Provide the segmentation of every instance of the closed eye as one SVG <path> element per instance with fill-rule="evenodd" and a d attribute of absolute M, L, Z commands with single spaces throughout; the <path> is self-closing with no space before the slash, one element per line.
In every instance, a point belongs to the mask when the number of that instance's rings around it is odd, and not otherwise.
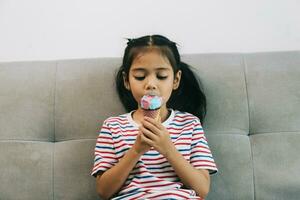
<path fill-rule="evenodd" d="M 169 77 L 167 76 L 163 76 L 157 75 L 157 78 L 161 80 L 167 79 Z"/>
<path fill-rule="evenodd" d="M 133 77 L 137 80 L 141 80 L 140 81 L 145 79 L 145 76 L 135 76 Z"/>

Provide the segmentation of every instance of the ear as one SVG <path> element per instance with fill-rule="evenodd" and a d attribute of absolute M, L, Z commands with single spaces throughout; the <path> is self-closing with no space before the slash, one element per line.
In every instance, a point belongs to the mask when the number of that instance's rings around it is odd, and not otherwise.
<path fill-rule="evenodd" d="M 122 72 L 124 85 L 127 90 L 130 90 L 130 86 L 129 81 L 125 72 Z"/>
<path fill-rule="evenodd" d="M 182 71 L 181 70 L 177 70 L 179 71 L 175 74 L 173 84 L 173 90 L 179 89 L 178 88 L 180 83 Z"/>

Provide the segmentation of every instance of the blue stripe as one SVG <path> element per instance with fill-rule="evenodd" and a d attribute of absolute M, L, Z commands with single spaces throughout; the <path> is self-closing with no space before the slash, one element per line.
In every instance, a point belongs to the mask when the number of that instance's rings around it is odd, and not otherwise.
<path fill-rule="evenodd" d="M 176 123 L 173 122 L 168 125 L 173 125 L 177 127 L 181 127 L 187 125 L 187 124 L 191 124 L 192 121 L 188 121 L 188 122 L 182 124 Z"/>
<path fill-rule="evenodd" d="M 172 166 L 170 165 L 165 165 L 167 166 L 159 167 L 147 167 L 148 171 L 149 170 L 162 169 L 167 168 Z"/>
<path fill-rule="evenodd" d="M 151 153 L 147 152 L 143 155 L 148 156 L 157 156 L 161 154 L 159 153 Z"/>
<path fill-rule="evenodd" d="M 193 143 L 191 145 L 192 147 L 196 146 L 198 143 L 205 144 L 203 145 L 208 146 L 207 142 L 201 141 L 197 141 L 199 142 Z"/>
<path fill-rule="evenodd" d="M 135 139 L 126 139 L 124 140 L 130 142 L 131 141 L 135 141 Z"/>
<path fill-rule="evenodd" d="M 179 138 L 180 140 L 180 137 L 187 136 L 191 136 L 192 134 L 192 132 L 185 132 L 187 131 L 184 132 L 179 135 L 174 136 L 172 137 L 171 135 L 171 139 L 173 140 L 177 140 Z"/>
<path fill-rule="evenodd" d="M 102 131 L 101 130 L 100 134 L 103 134 L 111 136 L 111 133 L 110 132 Z"/>
<path fill-rule="evenodd" d="M 121 151 L 116 152 L 116 154 L 119 154 L 129 150 L 129 148 L 124 148 L 126 149 L 122 149 Z"/>
<path fill-rule="evenodd" d="M 122 126 L 119 123 L 112 123 L 110 124 L 111 125 L 111 127 L 114 127 L 115 128 L 115 127 L 119 127 L 123 129 L 134 128 L 132 125 L 129 125 L 129 126 Z M 116 126 L 114 127 L 114 126 Z"/>
<path fill-rule="evenodd" d="M 104 146 L 102 146 L 96 145 L 96 148 L 103 149 L 107 149 L 114 150 L 114 147 Z"/>
<path fill-rule="evenodd" d="M 198 158 L 207 158 L 214 159 L 210 156 L 200 155 L 194 155 L 193 157 L 192 155 L 190 159 L 196 158 L 200 157 Z"/>
<path fill-rule="evenodd" d="M 131 181 L 134 179 L 143 179 L 152 178 L 154 177 L 149 175 L 147 176 L 142 176 L 134 175 L 130 175 L 130 178 L 127 179 L 126 182 Z"/>
<path fill-rule="evenodd" d="M 202 132 L 203 128 L 195 128 L 194 131 L 198 131 L 201 130 Z"/>
<path fill-rule="evenodd" d="M 126 194 L 112 199 L 115 200 L 123 199 L 137 194 L 139 193 L 138 189 L 139 191 L 139 188 L 135 188 L 137 189 L 134 189 L 130 191 L 127 192 L 130 194 Z M 136 191 L 138 192 L 135 192 Z"/>
<path fill-rule="evenodd" d="M 117 135 L 119 136 L 114 136 L 111 138 L 116 139 L 117 139 L 121 137 L 121 135 Z"/>
<path fill-rule="evenodd" d="M 149 175 L 147 176 L 136 176 L 133 178 L 141 179 L 143 179 L 146 178 L 144 179 L 148 178 L 152 178 L 154 177 Z"/>
<path fill-rule="evenodd" d="M 191 132 L 186 132 L 181 134 L 180 135 L 180 136 L 191 135 Z"/>
<path fill-rule="evenodd" d="M 192 149 L 190 148 L 186 149 L 178 149 L 179 152 L 190 151 Z"/>

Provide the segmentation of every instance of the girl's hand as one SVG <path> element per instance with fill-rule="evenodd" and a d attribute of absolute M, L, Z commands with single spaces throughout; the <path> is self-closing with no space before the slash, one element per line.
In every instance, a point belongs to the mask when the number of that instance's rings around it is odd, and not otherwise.
<path fill-rule="evenodd" d="M 151 146 L 150 146 L 145 142 L 142 140 L 142 134 L 140 131 L 139 134 L 138 134 L 135 142 L 132 148 L 133 148 L 134 151 L 138 154 L 142 155 L 149 150 L 150 150 Z"/>
<path fill-rule="evenodd" d="M 142 121 L 142 125 L 140 127 L 140 131 L 142 132 L 141 136 L 141 140 L 149 145 L 159 152 L 164 156 L 167 157 L 168 151 L 169 150 L 173 148 L 170 148 L 175 146 L 171 140 L 169 133 L 165 127 L 159 122 L 153 119 L 148 117 L 144 117 L 144 121 Z"/>

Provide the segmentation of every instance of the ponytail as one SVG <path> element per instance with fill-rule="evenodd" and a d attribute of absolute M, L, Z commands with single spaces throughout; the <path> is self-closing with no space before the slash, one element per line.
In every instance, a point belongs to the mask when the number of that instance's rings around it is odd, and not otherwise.
<path fill-rule="evenodd" d="M 180 84 L 178 89 L 174 91 L 173 92 L 168 102 L 168 107 L 181 111 L 185 111 L 190 113 L 196 116 L 200 119 L 201 123 L 203 124 L 205 116 L 206 116 L 206 98 L 202 88 L 202 85 L 199 78 L 196 74 L 196 73 L 192 71 L 191 67 L 187 64 L 181 61 L 178 68 L 182 71 Z"/>

